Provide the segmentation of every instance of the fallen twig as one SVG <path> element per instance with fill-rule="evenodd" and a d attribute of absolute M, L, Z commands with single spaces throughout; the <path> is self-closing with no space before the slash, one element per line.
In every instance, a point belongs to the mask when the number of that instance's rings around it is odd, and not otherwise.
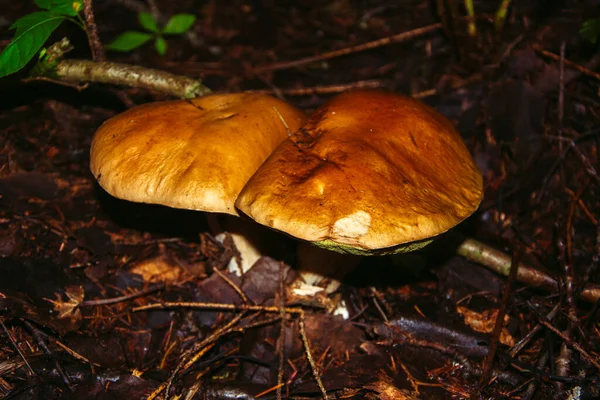
<path fill-rule="evenodd" d="M 0 321 L 0 326 L 7 337 L 12 346 L 17 352 L 22 360 L 32 376 L 36 374 L 30 365 L 27 359 L 16 342 L 11 334 L 6 327 L 1 318 Z"/>
<path fill-rule="evenodd" d="M 216 341 L 221 337 L 229 333 L 234 325 L 238 323 L 247 314 L 241 313 L 235 317 L 225 325 L 216 330 L 215 332 L 201 342 L 196 344 L 193 348 L 187 351 L 182 355 L 181 360 L 168 379 L 164 382 L 147 397 L 146 400 L 153 400 L 163 391 L 165 391 L 165 399 L 167 399 L 170 388 L 177 374 L 185 372 L 190 367 L 211 348 L 215 345 Z"/>
<path fill-rule="evenodd" d="M 600 80 L 600 73 L 595 72 L 581 65 L 567 59 L 563 59 L 564 65 L 574 69 L 590 77 Z M 533 45 L 534 50 L 547 57 L 553 60 L 561 62 L 561 56 L 551 52 L 544 49 L 538 44 Z"/>
<path fill-rule="evenodd" d="M 276 395 L 278 400 L 283 400 L 282 391 L 284 384 L 283 378 L 284 376 L 284 363 L 285 355 L 284 353 L 286 332 L 285 325 L 286 320 L 285 307 L 285 289 L 283 273 L 283 263 L 279 263 L 279 291 L 280 313 L 281 324 L 280 325 L 280 334 L 277 346 L 277 351 L 279 359 L 277 382 Z"/>
<path fill-rule="evenodd" d="M 205 95 L 210 93 L 210 89 L 203 85 L 201 81 L 163 71 L 125 64 L 109 62 L 97 62 L 86 60 L 62 60 L 56 66 L 56 76 L 64 81 L 76 83 L 83 82 L 91 82 L 111 84 L 153 90 L 181 98 L 192 98 Z"/>
<path fill-rule="evenodd" d="M 312 356 L 310 345 L 305 329 L 304 312 L 303 308 L 293 307 L 265 306 L 244 304 L 240 305 L 233 304 L 190 302 L 166 302 L 162 303 L 149 304 L 132 309 L 132 312 L 169 309 L 176 308 L 208 309 L 230 311 L 259 311 L 271 313 L 281 313 L 283 309 L 287 314 L 294 314 L 299 316 L 299 328 L 303 343 L 305 352 L 311 368 L 314 377 L 321 392 L 323 399 L 328 400 L 326 391 L 320 378 L 319 372 Z M 172 382 L 177 373 L 187 370 L 202 354 L 202 350 L 195 352 L 198 348 L 202 349 L 208 344 L 212 343 L 218 337 L 223 336 L 216 333 L 193 348 L 196 355 L 189 357 L 191 351 L 184 355 L 184 359 L 173 372 L 168 382 Z M 147 400 L 152 400 L 164 390 L 169 388 L 170 383 L 165 382 L 148 397 Z M 230 329 L 234 320 L 236 324 L 246 313 L 243 313 L 237 316 L 224 327 L 220 328 L 218 332 L 226 333 L 225 329 Z"/>
<path fill-rule="evenodd" d="M 597 356 L 594 356 L 590 354 L 577 343 L 572 341 L 568 336 L 555 327 L 542 316 L 539 317 L 539 323 L 557 335 L 569 345 L 579 352 L 579 353 L 599 370 L 600 370 L 600 364 L 597 360 Z"/>
<path fill-rule="evenodd" d="M 576 202 L 580 209 L 587 217 L 592 224 L 596 226 L 599 224 L 597 218 L 593 215 L 589 209 L 583 201 L 579 196 L 576 196 L 575 192 L 568 188 L 563 189 L 568 193 L 572 200 L 572 201 Z"/>
<path fill-rule="evenodd" d="M 458 254 L 472 261 L 480 264 L 502 275 L 508 276 L 511 264 L 511 257 L 502 252 L 476 240 L 468 238 L 461 243 L 457 249 Z M 529 286 L 553 292 L 558 292 L 558 287 L 556 280 L 551 276 L 546 273 L 524 263 L 519 263 L 519 267 L 517 273 L 517 280 Z M 600 298 L 600 288 L 592 285 L 587 285 L 579 294 L 580 299 L 590 302 L 597 302 Z"/>
<path fill-rule="evenodd" d="M 515 358 L 518 354 L 531 340 L 535 335 L 543 327 L 539 324 L 537 324 L 517 343 L 509 350 L 508 354 L 510 358 Z M 556 315 L 560 305 L 556 305 L 546 316 L 547 321 L 552 321 Z"/>
<path fill-rule="evenodd" d="M 251 74 L 258 74 L 270 71 L 286 69 L 301 66 L 315 62 L 322 61 L 346 55 L 379 47 L 393 43 L 400 43 L 439 29 L 442 27 L 442 23 L 436 23 L 384 38 L 362 44 L 324 53 L 319 55 L 313 56 L 291 61 L 276 63 L 264 66 L 259 66 L 250 71 Z"/>
<path fill-rule="evenodd" d="M 71 83 L 92 82 L 111 84 L 153 90 L 181 98 L 191 98 L 205 95 L 211 93 L 210 89 L 203 85 L 201 81 L 184 76 L 172 74 L 168 72 L 126 64 L 107 62 L 97 62 L 89 60 L 63 60 L 64 55 L 72 48 L 68 39 L 64 38 L 62 40 L 54 44 L 47 49 L 46 54 L 32 70 L 32 78 L 44 77 Z"/>
<path fill-rule="evenodd" d="M 501 305 L 497 315 L 489 347 L 488 353 L 485 360 L 479 385 L 480 389 L 489 384 L 489 380 L 492 374 L 494 360 L 500 341 L 501 332 L 504 326 L 504 320 L 506 313 L 507 305 L 510 300 L 510 296 L 512 292 L 512 286 L 515 280 L 521 259 L 523 255 L 523 251 L 520 249 L 516 249 L 512 258 L 509 275 L 503 290 Z"/>
<path fill-rule="evenodd" d="M 311 367 L 311 370 L 319 388 L 321 392 L 323 400 L 328 400 L 326 390 L 320 378 L 319 371 L 315 363 L 310 350 L 310 343 L 308 338 L 306 334 L 304 317 L 304 313 L 301 313 L 299 320 L 299 328 L 304 346 L 307 358 Z"/>
<path fill-rule="evenodd" d="M 458 89 L 465 86 L 478 81 L 482 79 L 482 74 L 477 73 L 463 80 L 457 81 L 452 83 L 451 89 Z M 420 99 L 427 97 L 432 96 L 438 93 L 438 89 L 434 88 L 423 91 L 410 94 L 413 98 Z"/>
<path fill-rule="evenodd" d="M 161 283 L 156 285 L 155 285 L 131 294 L 121 296 L 112 298 L 105 299 L 87 300 L 80 303 L 80 307 L 85 307 L 114 304 L 130 300 L 144 296 L 155 292 L 164 289 L 165 285 Z"/>
<path fill-rule="evenodd" d="M 249 303 L 249 300 L 245 293 L 230 279 L 222 272 L 217 269 L 219 268 L 214 268 L 214 273 L 218 275 L 224 281 L 237 293 L 245 304 Z"/>
<path fill-rule="evenodd" d="M 53 362 L 55 368 L 62 381 L 69 390 L 70 391 L 71 386 L 70 378 L 66 373 L 61 363 L 54 353 L 50 348 L 47 343 L 47 335 L 43 332 L 35 325 L 31 322 L 27 320 L 23 320 L 23 324 L 27 330 L 28 330 L 36 344 Z"/>
<path fill-rule="evenodd" d="M 277 89 L 281 94 L 293 96 L 299 96 L 314 95 L 340 93 L 348 90 L 357 89 L 379 88 L 384 86 L 384 82 L 377 80 L 364 80 L 344 84 L 328 85 L 321 85 L 309 87 L 284 89 Z M 272 89 L 263 89 L 261 90 L 252 90 L 248 92 L 264 93 L 268 94 L 276 91 Z"/>
<path fill-rule="evenodd" d="M 260 311 L 270 313 L 280 313 L 280 306 L 268 306 L 243 304 L 239 305 L 233 304 L 216 303 L 194 302 L 165 302 L 163 303 L 155 303 L 133 308 L 132 312 L 181 308 L 201 309 L 206 310 L 240 311 Z M 285 307 L 284 309 L 287 314 L 291 314 L 298 315 L 304 313 L 304 310 L 298 307 Z"/>

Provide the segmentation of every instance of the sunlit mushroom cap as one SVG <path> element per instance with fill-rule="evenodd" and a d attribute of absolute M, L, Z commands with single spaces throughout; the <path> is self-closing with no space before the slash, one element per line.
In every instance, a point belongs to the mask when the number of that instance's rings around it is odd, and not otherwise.
<path fill-rule="evenodd" d="M 106 121 L 97 131 L 92 142 L 90 160 L 91 171 L 105 190 L 116 197 L 136 202 L 160 204 L 177 208 L 237 214 L 234 203 L 242 187 L 278 144 L 299 128 L 306 118 L 301 111 L 286 103 L 272 97 L 260 94 L 223 94 L 207 96 L 187 101 L 173 101 L 152 103 L 133 108 Z"/>
<path fill-rule="evenodd" d="M 414 99 L 380 91 L 352 91 L 338 96 L 319 108 L 303 127 L 280 145 L 247 183 L 237 200 L 236 207 L 258 222 L 290 235 L 338 252 L 361 254 L 382 254 L 414 250 L 425 245 L 434 237 L 450 229 L 473 213 L 482 199 L 482 177 L 460 136 L 448 120 L 432 108 Z"/>

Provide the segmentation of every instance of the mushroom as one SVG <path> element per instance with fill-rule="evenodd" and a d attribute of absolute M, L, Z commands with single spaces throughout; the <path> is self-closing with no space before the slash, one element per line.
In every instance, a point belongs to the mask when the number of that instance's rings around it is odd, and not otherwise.
<path fill-rule="evenodd" d="M 359 90 L 344 93 L 332 99 L 317 110 L 305 125 L 280 144 L 246 184 L 236 202 L 236 207 L 257 222 L 327 250 L 351 255 L 381 255 L 413 251 L 421 248 L 471 215 L 478 207 L 482 199 L 482 177 L 460 136 L 449 120 L 430 107 L 412 98 L 377 90 Z M 316 272 L 320 266 L 306 266 Z"/>
<path fill-rule="evenodd" d="M 306 118 L 301 111 L 286 103 L 267 95 L 246 93 L 211 95 L 190 100 L 158 102 L 135 107 L 106 121 L 95 133 L 91 146 L 90 167 L 100 186 L 115 197 L 135 202 L 159 204 L 176 208 L 227 214 L 237 216 L 234 202 L 243 186 L 276 146 L 302 125 Z M 249 247 L 250 254 L 242 255 L 242 269 L 248 269 L 259 255 L 256 251 L 257 242 L 242 235 L 232 235 L 238 249 Z M 226 229 L 232 227 L 231 219 L 225 219 Z"/>

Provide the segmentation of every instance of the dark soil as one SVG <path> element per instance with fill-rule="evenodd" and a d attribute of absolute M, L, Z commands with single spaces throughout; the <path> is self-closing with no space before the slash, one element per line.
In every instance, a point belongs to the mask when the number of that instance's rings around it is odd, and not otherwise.
<path fill-rule="evenodd" d="M 0 80 L 0 399 L 117 399 L 160 398 L 203 399 L 277 399 L 278 373 L 283 373 L 282 398 L 320 398 L 322 394 L 313 375 L 318 374 L 330 398 L 345 399 L 461 398 L 582 399 L 600 398 L 598 305 L 577 298 L 584 285 L 595 288 L 600 282 L 600 115 L 599 47 L 579 35 L 583 21 L 600 16 L 598 1 L 514 1 L 502 31 L 494 31 L 493 17 L 500 0 L 475 1 L 478 31 L 474 37 L 468 37 L 463 2 L 408 0 L 393 2 L 376 0 L 292 1 L 154 1 L 95 1 L 95 15 L 101 41 L 107 43 L 126 30 L 138 29 L 135 7 L 156 3 L 163 18 L 184 11 L 198 16 L 191 35 L 168 38 L 168 54 L 159 57 L 151 44 L 129 53 L 107 53 L 109 60 L 151 67 L 202 79 L 214 92 L 263 91 L 279 96 L 309 113 L 337 92 L 365 86 L 411 94 L 436 108 L 457 126 L 485 178 L 485 198 L 478 212 L 456 230 L 504 251 L 557 278 L 559 291 L 547 292 L 510 280 L 455 255 L 455 244 L 443 238 L 422 251 L 402 257 L 377 257 L 364 261 L 335 294 L 316 302 L 288 305 L 304 308 L 304 317 L 289 312 L 283 324 L 278 312 L 177 308 L 133 313 L 135 307 L 170 301 L 243 304 L 237 286 L 255 305 L 280 305 L 281 285 L 296 273 L 293 267 L 266 256 L 241 279 L 222 271 L 236 250 L 210 236 L 204 214 L 116 200 L 98 187 L 88 168 L 91 137 L 103 121 L 134 105 L 168 98 L 164 95 L 136 89 L 91 84 L 83 90 L 47 82 L 23 82 L 21 73 Z M 284 63 L 343 49 L 437 23 L 443 25 L 406 41 L 310 62 Z M 32 2 L 3 2 L 0 18 L 0 48 L 11 39 L 10 23 L 35 9 Z M 76 47 L 67 57 L 91 58 L 86 37 L 75 26 L 63 25 L 49 42 L 68 36 Z M 331 315 L 326 305 L 344 300 L 351 319 Z M 306 332 L 316 369 L 310 367 L 300 328 Z M 494 330 L 499 311 L 506 314 L 504 328 Z M 192 353 L 197 359 L 182 368 Z"/>

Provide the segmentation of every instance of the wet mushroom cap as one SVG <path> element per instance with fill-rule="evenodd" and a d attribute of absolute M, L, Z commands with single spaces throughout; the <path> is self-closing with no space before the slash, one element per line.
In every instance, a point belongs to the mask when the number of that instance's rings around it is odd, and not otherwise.
<path fill-rule="evenodd" d="M 133 108 L 106 121 L 95 134 L 91 145 L 90 164 L 91 170 L 101 186 L 113 196 L 130 201 L 159 204 L 177 208 L 236 214 L 234 203 L 242 187 L 278 144 L 299 128 L 307 118 L 301 111 L 286 103 L 267 95 L 244 93 L 205 96 L 187 101 L 172 101 L 152 103 Z"/>
<path fill-rule="evenodd" d="M 430 242 L 432 238 L 450 229 L 473 213 L 482 199 L 482 177 L 460 136 L 448 120 L 432 108 L 414 99 L 387 92 L 362 90 L 347 92 L 332 99 L 317 110 L 303 127 L 280 144 L 248 182 L 237 199 L 236 207 L 259 223 L 337 252 L 359 254 L 384 254 L 416 250 Z"/>

